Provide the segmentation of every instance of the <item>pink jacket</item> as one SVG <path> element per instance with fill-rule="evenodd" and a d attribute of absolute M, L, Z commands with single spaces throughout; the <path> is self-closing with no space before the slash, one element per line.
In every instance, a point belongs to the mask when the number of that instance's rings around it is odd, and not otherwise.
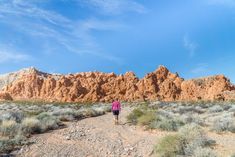
<path fill-rule="evenodd" d="M 112 111 L 115 110 L 121 110 L 121 105 L 119 101 L 114 101 L 112 104 Z"/>

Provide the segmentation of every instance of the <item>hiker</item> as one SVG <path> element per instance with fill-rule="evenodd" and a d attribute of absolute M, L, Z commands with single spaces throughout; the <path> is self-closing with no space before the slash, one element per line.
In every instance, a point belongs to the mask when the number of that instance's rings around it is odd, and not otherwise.
<path fill-rule="evenodd" d="M 113 101 L 112 104 L 112 110 L 114 117 L 114 122 L 116 126 L 118 123 L 118 117 L 121 109 L 121 105 L 119 101 L 117 99 Z"/>

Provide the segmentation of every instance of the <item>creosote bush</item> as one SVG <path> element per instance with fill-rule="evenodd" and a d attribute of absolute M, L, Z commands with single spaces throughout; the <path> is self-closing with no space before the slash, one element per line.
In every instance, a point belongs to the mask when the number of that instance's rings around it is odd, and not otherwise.
<path fill-rule="evenodd" d="M 5 153 L 7 154 L 23 145 L 24 145 L 28 144 L 27 140 L 24 136 L 18 135 L 16 136 L 15 137 L 10 139 L 6 139 L 0 140 L 0 155 Z"/>
<path fill-rule="evenodd" d="M 32 118 L 26 118 L 22 121 L 21 128 L 24 134 L 29 134 L 40 133 L 41 131 L 40 121 L 34 117 L 30 117 Z"/>
<path fill-rule="evenodd" d="M 212 125 L 212 130 L 217 131 L 215 132 L 221 133 L 219 132 L 229 131 L 233 133 L 235 133 L 235 118 L 231 117 L 221 117 L 219 118 L 214 120 L 213 127 Z"/>
<path fill-rule="evenodd" d="M 155 121 L 157 117 L 156 116 L 156 112 L 152 111 L 146 111 L 142 116 L 138 117 L 137 122 L 138 120 L 138 124 L 146 126 L 150 126 L 151 123 Z"/>
<path fill-rule="evenodd" d="M 178 119 L 168 119 L 164 117 L 159 117 L 157 121 L 153 123 L 152 122 L 152 127 L 150 128 L 158 128 L 162 130 L 169 131 L 176 131 L 181 127 L 185 124 L 184 123 Z M 155 125 L 153 124 L 155 123 Z"/>
<path fill-rule="evenodd" d="M 209 148 L 205 148 L 199 147 L 194 150 L 194 155 L 193 153 L 192 157 L 216 157 L 218 156 L 214 153 L 216 152 L 211 151 L 213 150 Z"/>
<path fill-rule="evenodd" d="M 37 118 L 40 122 L 40 128 L 41 132 L 45 132 L 49 130 L 53 130 L 58 128 L 59 126 L 60 125 L 61 125 L 60 121 L 55 117 L 48 113 L 44 112 L 42 113 L 40 113 L 37 117 Z"/>
<path fill-rule="evenodd" d="M 127 117 L 127 120 L 128 122 L 134 124 L 135 126 L 138 122 L 138 119 L 142 116 L 144 115 L 144 111 L 143 111 L 139 108 L 134 109 Z"/>
<path fill-rule="evenodd" d="M 139 106 L 139 107 L 134 109 L 127 117 L 127 121 L 132 124 L 135 125 L 139 124 L 147 127 L 147 129 L 160 129 L 168 131 L 177 131 L 180 127 L 184 125 L 184 123 L 179 119 L 174 117 L 174 114 L 163 110 L 159 111 L 158 111 L 155 109 L 150 109 L 146 106 Z"/>
<path fill-rule="evenodd" d="M 178 154 L 182 154 L 184 153 L 183 150 L 183 145 L 182 138 L 178 135 L 167 135 L 169 136 L 165 136 L 155 148 L 156 155 L 159 157 L 174 157 Z"/>
<path fill-rule="evenodd" d="M 198 152 L 200 148 L 206 148 L 206 149 L 202 151 L 206 154 L 214 154 L 210 148 L 215 142 L 209 139 L 208 138 L 203 131 L 198 125 L 194 124 L 189 124 L 191 125 L 186 125 L 180 129 L 178 133 L 174 135 L 169 135 L 164 137 L 160 142 L 160 143 L 155 146 L 155 150 L 156 156 L 163 157 L 186 156 L 189 157 L 201 157 L 202 152 Z"/>
<path fill-rule="evenodd" d="M 11 120 L 6 120 L 5 122 L 4 120 L 0 126 L 0 132 L 3 136 L 7 136 L 11 137 L 13 136 L 18 132 L 19 128 L 19 124 L 17 123 L 15 122 L 17 121 Z"/>

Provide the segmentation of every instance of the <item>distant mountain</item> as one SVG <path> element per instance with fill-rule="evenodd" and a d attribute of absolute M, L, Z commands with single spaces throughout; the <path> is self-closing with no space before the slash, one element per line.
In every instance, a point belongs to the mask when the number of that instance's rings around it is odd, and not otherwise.
<path fill-rule="evenodd" d="M 209 100 L 219 100 L 223 101 L 230 100 L 235 100 L 235 88 L 225 76 L 219 75 L 202 78 L 187 80 L 185 80 L 176 74 L 172 73 L 164 66 L 160 66 L 156 71 L 147 74 L 144 78 L 140 79 L 132 72 L 128 72 L 123 75 L 117 75 L 113 73 L 91 72 L 85 72 L 81 73 L 64 75 L 44 73 L 34 68 L 23 69 L 17 72 L 0 75 L 0 99 L 5 100 L 39 100 L 48 101 L 71 102 L 109 102 L 117 98 L 123 101 L 140 101 L 149 100 L 172 101 L 186 101 Z"/>

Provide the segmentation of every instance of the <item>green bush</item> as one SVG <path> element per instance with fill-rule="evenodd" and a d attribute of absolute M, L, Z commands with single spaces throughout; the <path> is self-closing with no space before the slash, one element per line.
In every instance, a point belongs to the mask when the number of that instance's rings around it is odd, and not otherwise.
<path fill-rule="evenodd" d="M 40 122 L 40 126 L 41 132 L 45 132 L 49 130 L 53 130 L 59 127 L 60 123 L 61 122 L 57 119 L 56 118 L 56 117 L 51 115 L 51 114 L 45 112 L 40 114 L 37 117 L 37 118 Z"/>
<path fill-rule="evenodd" d="M 0 140 L 0 154 L 6 153 L 7 154 L 23 145 L 27 144 L 29 142 L 27 142 L 25 137 L 23 136 L 18 135 L 12 139 L 10 139 Z"/>
<path fill-rule="evenodd" d="M 148 126 L 153 122 L 155 121 L 156 117 L 156 113 L 152 111 L 148 111 L 146 112 L 141 116 L 137 118 L 138 124 L 146 126 L 147 125 Z"/>
<path fill-rule="evenodd" d="M 213 130 L 219 133 L 222 132 L 227 131 L 231 131 L 229 132 L 235 133 L 235 119 L 231 117 L 221 117 L 219 118 L 214 120 L 213 124 L 212 129 Z"/>
<path fill-rule="evenodd" d="M 84 109 L 82 113 L 83 117 L 94 117 L 105 114 L 105 112 L 103 111 L 96 111 L 95 109 L 89 108 L 85 108 L 87 109 Z"/>
<path fill-rule="evenodd" d="M 39 133 L 41 132 L 40 121 L 34 117 L 30 117 L 32 118 L 26 118 L 22 121 L 21 128 L 21 129 L 23 133 L 28 135 L 30 134 Z"/>
<path fill-rule="evenodd" d="M 7 136 L 14 137 L 17 133 L 19 129 L 19 124 L 15 122 L 17 121 L 12 120 L 7 120 L 3 121 L 0 127 L 0 132 L 3 136 Z"/>
<path fill-rule="evenodd" d="M 157 156 L 162 157 L 176 157 L 178 155 L 183 154 L 183 147 L 182 142 L 183 144 L 181 137 L 178 135 L 170 135 L 166 136 L 161 140 L 159 144 L 155 146 L 155 152 Z"/>
<path fill-rule="evenodd" d="M 138 122 L 138 118 L 140 118 L 143 114 L 144 116 L 144 113 L 141 109 L 137 108 L 138 109 L 134 109 L 127 117 L 127 121 L 132 124 L 136 125 Z"/>
<path fill-rule="evenodd" d="M 204 155 L 213 154 L 214 154 L 211 149 L 209 149 L 210 146 L 216 142 L 213 141 L 208 139 L 205 134 L 203 130 L 197 125 L 193 124 L 189 124 L 191 125 L 186 125 L 180 129 L 178 133 L 175 135 L 170 135 L 166 136 L 161 140 L 159 144 L 155 146 L 155 152 L 157 156 L 163 157 L 167 157 L 182 156 L 205 157 L 203 156 L 202 156 L 204 151 Z M 200 152 L 200 148 L 204 148 L 206 149 Z"/>
<path fill-rule="evenodd" d="M 180 127 L 184 125 L 185 124 L 181 121 L 177 119 L 173 119 L 159 118 L 161 119 L 157 121 L 155 127 L 166 131 L 177 131 Z"/>
<path fill-rule="evenodd" d="M 199 147 L 195 149 L 193 154 L 192 157 L 217 157 L 217 155 L 209 148 L 205 148 Z"/>

